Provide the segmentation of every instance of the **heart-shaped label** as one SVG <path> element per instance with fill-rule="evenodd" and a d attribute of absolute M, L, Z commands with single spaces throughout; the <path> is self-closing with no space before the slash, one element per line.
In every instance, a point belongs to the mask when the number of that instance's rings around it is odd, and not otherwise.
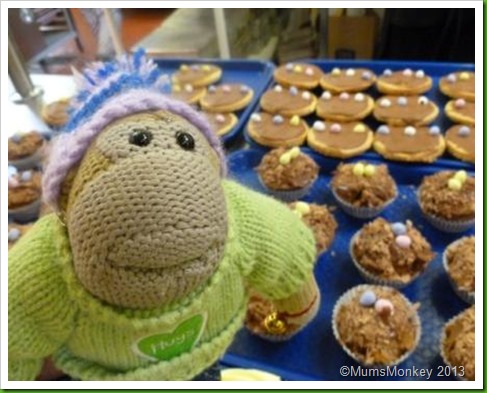
<path fill-rule="evenodd" d="M 152 335 L 146 336 L 138 340 L 133 346 L 133 350 L 139 355 L 154 361 L 161 360 L 169 360 L 183 353 L 191 351 L 198 342 L 204 330 L 206 322 L 206 314 L 196 314 L 182 322 L 176 327 L 170 331 L 162 332 Z"/>

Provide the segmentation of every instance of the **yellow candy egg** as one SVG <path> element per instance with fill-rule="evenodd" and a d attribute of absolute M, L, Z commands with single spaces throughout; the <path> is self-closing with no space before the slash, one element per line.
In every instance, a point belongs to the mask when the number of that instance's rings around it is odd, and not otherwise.
<path fill-rule="evenodd" d="M 180 67 L 180 70 L 183 71 L 187 71 L 189 69 L 188 65 L 184 64 L 183 63 Z"/>
<path fill-rule="evenodd" d="M 284 165 L 288 165 L 290 163 L 291 159 L 291 154 L 289 152 L 285 152 L 287 153 L 282 154 L 279 159 L 280 164 Z"/>
<path fill-rule="evenodd" d="M 296 209 L 292 211 L 295 213 L 293 214 L 295 214 L 300 218 L 302 218 L 303 215 L 302 212 Z"/>
<path fill-rule="evenodd" d="M 333 68 L 331 72 L 332 75 L 340 75 L 341 73 L 340 69 L 338 68 Z"/>
<path fill-rule="evenodd" d="M 292 160 L 293 159 L 300 155 L 300 148 L 298 147 L 294 147 L 290 149 L 289 152 L 288 152 Z"/>
<path fill-rule="evenodd" d="M 299 116 L 295 115 L 293 116 L 292 116 L 290 120 L 290 124 L 294 126 L 298 126 L 300 122 L 300 120 Z"/>
<path fill-rule="evenodd" d="M 462 187 L 462 185 L 461 181 L 455 178 L 450 178 L 448 181 L 448 188 L 451 190 L 459 191 Z"/>
<path fill-rule="evenodd" d="M 310 207 L 308 203 L 300 201 L 297 201 L 295 205 L 295 211 L 297 211 L 301 213 L 303 215 L 309 214 L 310 212 Z"/>
<path fill-rule="evenodd" d="M 358 124 L 353 128 L 353 132 L 360 133 L 362 133 L 366 131 L 366 129 L 364 125 L 365 124 L 360 123 Z"/>
<path fill-rule="evenodd" d="M 179 92 L 181 91 L 181 87 L 178 85 L 173 85 L 172 90 L 174 92 Z"/>
<path fill-rule="evenodd" d="M 302 66 L 298 65 L 296 65 L 293 70 L 293 71 L 297 73 L 301 73 L 303 70 Z"/>
<path fill-rule="evenodd" d="M 465 170 L 461 170 L 456 172 L 453 178 L 458 180 L 462 183 L 464 183 L 465 182 L 467 178 L 467 174 Z"/>
<path fill-rule="evenodd" d="M 469 73 L 465 72 L 461 72 L 459 75 L 459 79 L 462 80 L 468 80 L 470 77 Z"/>
<path fill-rule="evenodd" d="M 353 174 L 357 176 L 362 176 L 364 174 L 365 168 L 364 164 L 360 163 L 358 163 L 354 165 L 353 170 Z"/>
<path fill-rule="evenodd" d="M 210 66 L 208 65 L 203 65 L 202 68 L 204 71 L 209 71 L 210 70 Z"/>
<path fill-rule="evenodd" d="M 376 167 L 374 166 L 375 165 L 367 164 L 364 169 L 364 175 L 368 177 L 370 177 L 374 175 L 376 171 Z"/>

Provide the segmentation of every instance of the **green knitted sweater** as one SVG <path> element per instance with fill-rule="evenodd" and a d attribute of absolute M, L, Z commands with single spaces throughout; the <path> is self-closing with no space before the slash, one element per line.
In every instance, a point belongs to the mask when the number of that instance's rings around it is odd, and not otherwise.
<path fill-rule="evenodd" d="M 39 372 L 45 357 L 52 355 L 57 366 L 72 376 L 84 380 L 182 380 L 191 379 L 218 359 L 230 344 L 237 330 L 242 326 L 247 304 L 247 289 L 252 288 L 273 299 L 284 298 L 296 292 L 312 272 L 315 255 L 314 236 L 287 207 L 270 198 L 254 192 L 230 181 L 223 181 L 229 217 L 229 234 L 224 256 L 216 272 L 204 286 L 177 303 L 155 310 L 134 310 L 114 308 L 93 297 L 81 286 L 74 273 L 68 236 L 65 228 L 55 215 L 44 216 L 9 252 L 8 294 L 9 380 L 33 380 Z"/>

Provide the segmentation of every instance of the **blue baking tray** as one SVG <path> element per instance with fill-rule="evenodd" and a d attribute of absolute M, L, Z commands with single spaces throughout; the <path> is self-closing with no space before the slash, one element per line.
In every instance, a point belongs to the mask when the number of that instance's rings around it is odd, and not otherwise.
<path fill-rule="evenodd" d="M 333 336 L 331 325 L 331 316 L 333 307 L 338 298 L 350 288 L 364 282 L 351 260 L 348 252 L 350 238 L 369 220 L 360 220 L 347 215 L 337 206 L 329 188 L 330 176 L 338 164 L 345 161 L 323 156 L 307 148 L 302 148 L 320 165 L 320 174 L 311 191 L 303 200 L 336 207 L 333 213 L 338 223 L 337 234 L 329 250 L 320 256 L 315 269 L 315 273 L 321 292 L 322 303 L 318 314 L 311 324 L 289 341 L 282 343 L 267 342 L 243 329 L 239 332 L 223 360 L 224 364 L 235 367 L 256 368 L 275 373 L 288 380 L 364 380 L 364 377 L 340 377 L 340 367 L 359 365 L 346 355 Z M 433 380 L 446 379 L 437 376 L 438 366 L 443 366 L 439 353 L 439 341 L 441 329 L 446 321 L 468 307 L 453 291 L 441 263 L 442 253 L 446 246 L 460 237 L 475 233 L 471 230 L 460 234 L 449 234 L 438 231 L 424 219 L 417 203 L 416 190 L 423 177 L 441 170 L 457 170 L 463 168 L 462 164 L 438 162 L 430 165 L 392 163 L 387 165 L 399 188 L 399 197 L 381 215 L 390 222 L 411 220 L 431 244 L 437 256 L 417 280 L 404 289 L 403 293 L 412 301 L 422 303 L 419 312 L 422 325 L 422 336 L 418 347 L 411 357 L 401 364 L 398 368 L 433 368 Z M 265 151 L 257 149 L 248 149 L 232 153 L 228 158 L 230 177 L 243 184 L 260 192 L 266 193 L 258 180 L 254 169 L 260 162 Z M 371 157 L 367 161 L 377 164 L 383 163 L 383 159 Z M 385 380 L 408 379 L 418 379 L 413 377 L 404 378 L 384 377 Z M 344 160 L 352 163 L 359 158 Z M 472 176 L 474 171 L 468 171 Z"/>
<path fill-rule="evenodd" d="M 445 132 L 453 123 L 444 115 L 444 107 L 448 100 L 439 90 L 438 84 L 441 77 L 450 73 L 461 70 L 475 71 L 475 65 L 466 63 L 447 63 L 425 62 L 393 61 L 340 60 L 302 60 L 304 62 L 316 65 L 326 72 L 330 72 L 332 68 L 336 67 L 343 68 L 368 68 L 379 76 L 387 67 L 393 71 L 409 68 L 414 70 L 423 69 L 428 76 L 432 77 L 433 81 L 433 85 L 430 91 L 425 95 L 439 106 L 440 114 L 433 124 L 438 125 Z M 244 131 L 244 136 L 246 141 L 251 147 L 269 149 L 254 141 L 249 135 L 245 126 Z M 364 121 L 372 130 L 376 130 L 380 124 L 371 114 Z M 447 163 L 453 161 L 458 162 L 460 161 L 446 152 L 444 156 L 436 161 L 441 164 L 443 162 Z M 381 96 L 374 85 L 365 91 L 375 99 Z M 367 159 L 377 157 L 379 155 L 371 150 L 365 153 L 362 157 Z M 306 117 L 305 118 L 310 126 L 318 119 L 314 114 Z M 314 90 L 319 98 L 323 90 L 319 87 Z M 470 168 L 474 165 L 470 163 L 463 163 L 464 168 Z"/>
<path fill-rule="evenodd" d="M 171 75 L 176 72 L 181 64 L 188 64 L 209 63 L 217 65 L 222 68 L 222 79 L 216 84 L 231 83 L 242 83 L 247 85 L 254 90 L 254 97 L 248 106 L 242 110 L 235 113 L 239 119 L 237 125 L 228 133 L 221 138 L 224 144 L 228 147 L 233 143 L 242 131 L 248 119 L 255 109 L 262 94 L 271 83 L 274 66 L 271 62 L 260 61 L 256 60 L 231 60 L 174 58 L 169 59 L 161 58 L 159 59 L 153 59 L 162 71 Z"/>

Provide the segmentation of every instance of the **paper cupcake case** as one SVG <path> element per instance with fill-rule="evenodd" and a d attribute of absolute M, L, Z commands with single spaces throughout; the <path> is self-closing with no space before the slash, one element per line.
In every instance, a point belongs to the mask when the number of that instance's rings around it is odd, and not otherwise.
<path fill-rule="evenodd" d="M 38 218 L 41 206 L 41 200 L 40 198 L 29 204 L 13 209 L 8 209 L 8 213 L 9 217 L 16 221 L 24 223 L 25 222 L 32 221 Z"/>
<path fill-rule="evenodd" d="M 421 272 L 416 273 L 409 282 L 405 282 L 398 280 L 390 280 L 382 278 L 368 271 L 356 260 L 353 249 L 353 246 L 360 233 L 360 230 L 351 238 L 349 245 L 349 252 L 353 263 L 363 278 L 369 283 L 373 284 L 393 287 L 397 289 L 401 289 L 407 286 L 413 282 L 421 273 Z"/>
<path fill-rule="evenodd" d="M 355 354 L 347 347 L 341 341 L 337 326 L 336 317 L 341 306 L 351 301 L 357 293 L 358 291 L 363 290 L 370 289 L 372 285 L 362 284 L 350 289 L 339 298 L 334 307 L 332 313 L 332 329 L 335 338 L 340 345 L 344 352 L 358 363 L 365 367 L 372 368 L 384 368 L 398 365 L 406 360 L 416 349 L 419 343 L 422 333 L 421 322 L 417 312 L 414 313 L 414 323 L 417 327 L 417 331 L 415 343 L 410 350 L 394 361 L 388 364 L 365 364 L 362 359 Z M 409 299 L 400 293 L 399 293 L 402 298 L 407 304 L 409 307 L 413 307 Z"/>
<path fill-rule="evenodd" d="M 454 367 L 450 361 L 449 360 L 444 350 L 444 344 L 446 337 L 446 328 L 450 325 L 454 323 L 457 319 L 461 317 L 466 310 L 453 317 L 446 322 L 443 328 L 441 333 L 440 344 L 439 352 L 442 359 L 446 366 L 448 366 L 452 369 Z M 455 376 L 456 379 L 462 381 L 467 381 L 466 377 Z"/>
<path fill-rule="evenodd" d="M 452 243 L 444 250 L 442 258 L 443 267 L 448 277 L 450 283 L 454 291 L 461 299 L 467 303 L 471 304 L 475 304 L 475 292 L 470 292 L 459 287 L 457 283 L 454 281 L 449 272 L 447 257 L 448 251 L 452 246 L 452 248 L 460 243 L 464 238 L 462 238 L 457 240 Z"/>
<path fill-rule="evenodd" d="M 284 202 L 291 202 L 296 201 L 306 196 L 310 191 L 317 178 L 313 179 L 310 184 L 302 188 L 294 190 L 275 190 L 268 187 L 263 181 L 260 175 L 258 175 L 259 182 L 265 189 L 267 193 L 276 198 Z"/>
<path fill-rule="evenodd" d="M 391 204 L 394 202 L 397 196 L 397 191 L 393 199 L 392 199 L 381 206 L 375 207 L 358 207 L 351 204 L 344 200 L 337 194 L 333 188 L 331 188 L 332 193 L 334 197 L 338 204 L 345 213 L 356 218 L 363 219 L 369 219 L 377 216 L 383 211 Z"/>
<path fill-rule="evenodd" d="M 457 233 L 464 232 L 474 227 L 475 223 L 475 219 L 460 221 L 454 221 L 448 220 L 423 212 L 424 216 L 430 224 L 439 230 L 444 232 L 451 233 Z"/>
<path fill-rule="evenodd" d="M 40 148 L 33 154 L 27 157 L 21 159 L 13 160 L 8 160 L 8 165 L 16 167 L 19 171 L 23 171 L 36 168 L 40 166 L 43 160 L 46 143 L 45 141 Z"/>

